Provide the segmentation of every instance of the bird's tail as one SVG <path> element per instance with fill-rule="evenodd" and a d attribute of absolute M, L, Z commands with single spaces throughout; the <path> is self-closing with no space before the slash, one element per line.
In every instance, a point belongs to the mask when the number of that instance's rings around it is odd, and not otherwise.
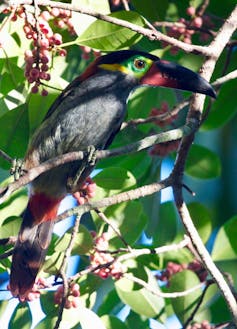
<path fill-rule="evenodd" d="M 23 217 L 23 221 L 20 230 L 13 254 L 10 278 L 10 291 L 14 297 L 18 297 L 22 301 L 27 300 L 28 294 L 31 292 L 34 285 L 37 274 L 44 261 L 51 238 L 54 225 L 54 220 L 57 216 L 57 212 L 61 199 L 54 199 L 54 203 L 51 199 L 49 208 L 49 202 L 45 208 L 45 203 L 38 204 L 39 196 L 35 199 L 33 195 L 33 201 L 31 197 Z M 37 207 L 33 207 L 37 200 Z"/>

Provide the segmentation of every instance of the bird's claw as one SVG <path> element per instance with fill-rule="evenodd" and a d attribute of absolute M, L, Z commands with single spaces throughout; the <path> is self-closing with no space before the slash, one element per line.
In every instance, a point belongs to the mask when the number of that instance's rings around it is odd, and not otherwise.
<path fill-rule="evenodd" d="M 78 183 L 86 168 L 88 167 L 92 167 L 95 165 L 96 161 L 96 150 L 95 146 L 91 145 L 89 146 L 88 146 L 87 150 L 83 159 L 81 165 L 78 170 L 75 176 L 73 177 L 69 177 L 67 183 L 67 188 L 69 192 L 69 193 L 73 193 L 77 191 L 78 191 L 79 185 Z"/>
<path fill-rule="evenodd" d="M 14 176 L 14 180 L 16 181 L 17 180 L 22 176 L 24 175 L 25 171 L 23 167 L 23 159 L 20 159 L 14 158 L 12 162 L 12 165 L 10 169 L 10 174 Z"/>

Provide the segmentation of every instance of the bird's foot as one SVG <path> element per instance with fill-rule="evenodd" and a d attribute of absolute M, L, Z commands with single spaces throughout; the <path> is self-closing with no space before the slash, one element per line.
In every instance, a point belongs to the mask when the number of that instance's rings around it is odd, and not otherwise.
<path fill-rule="evenodd" d="M 73 193 L 77 192 L 80 188 L 80 186 L 79 181 L 80 183 L 82 182 L 86 179 L 87 175 L 85 176 L 86 169 L 89 167 L 93 167 L 95 165 L 96 161 L 96 149 L 93 145 L 89 145 L 91 146 L 88 146 L 86 153 L 85 151 L 85 156 L 82 161 L 81 165 L 76 173 L 77 174 L 73 177 L 69 177 L 67 183 L 67 188 L 68 192 L 73 194 Z M 83 177 L 84 175 L 84 179 L 80 179 Z"/>
<path fill-rule="evenodd" d="M 14 160 L 13 158 L 12 165 L 10 170 L 10 174 L 14 176 L 14 180 L 16 181 L 17 180 L 26 173 L 26 172 L 23 167 L 24 162 L 23 159 L 19 159 L 15 158 Z"/>

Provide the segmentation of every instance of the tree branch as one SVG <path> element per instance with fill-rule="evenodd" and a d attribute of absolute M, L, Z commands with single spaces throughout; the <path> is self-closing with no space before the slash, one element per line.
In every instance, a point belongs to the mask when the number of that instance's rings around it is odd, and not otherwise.
<path fill-rule="evenodd" d="M 88 15 L 107 22 L 127 28 L 144 36 L 151 40 L 157 40 L 166 42 L 174 46 L 183 50 L 188 53 L 201 54 L 205 56 L 209 56 L 210 52 L 209 48 L 205 46 L 193 45 L 188 44 L 174 38 L 166 35 L 160 32 L 155 30 L 142 27 L 134 24 L 127 21 L 99 13 L 89 9 L 87 9 L 77 5 L 73 5 L 68 3 L 64 3 L 55 1 L 45 0 L 37 0 L 37 4 L 40 6 L 48 6 L 52 8 L 56 7 L 57 8 L 66 9 L 72 11 L 77 12 Z M 25 4 L 32 6 L 33 0 L 11 0 L 9 5 L 15 6 Z"/>
<path fill-rule="evenodd" d="M 189 134 L 194 128 L 191 123 L 189 126 L 185 126 L 165 132 L 160 133 L 155 135 L 149 136 L 139 141 L 116 149 L 108 150 L 103 150 L 97 151 L 96 159 L 98 160 L 103 159 L 109 157 L 128 154 L 137 152 L 148 148 L 155 144 L 168 141 L 181 139 L 185 135 Z M 76 152 L 72 152 L 56 157 L 45 162 L 36 167 L 31 169 L 16 181 L 1 189 L 0 190 L 0 204 L 4 202 L 14 191 L 25 185 L 29 183 L 41 174 L 53 168 L 63 164 L 77 160 L 81 160 L 85 157 L 85 153 L 81 151 Z"/>
<path fill-rule="evenodd" d="M 182 184 L 184 169 L 188 153 L 194 139 L 195 131 L 188 136 L 183 137 L 172 174 L 170 178 L 173 182 L 173 188 L 175 203 L 184 226 L 194 246 L 204 265 L 214 279 L 223 295 L 226 301 L 235 323 L 237 326 L 237 304 L 234 296 L 229 286 L 226 282 L 223 276 L 212 260 L 203 243 L 193 223 L 186 205 L 183 200 L 182 189 Z M 224 23 L 213 42 L 208 46 L 211 56 L 206 59 L 201 69 L 201 75 L 208 80 L 209 80 L 213 72 L 217 60 L 234 32 L 237 28 L 237 5 Z M 190 108 L 187 118 L 187 122 L 191 121 L 196 123 L 197 130 L 199 127 L 204 106 L 204 95 L 196 94 L 191 101 Z"/>

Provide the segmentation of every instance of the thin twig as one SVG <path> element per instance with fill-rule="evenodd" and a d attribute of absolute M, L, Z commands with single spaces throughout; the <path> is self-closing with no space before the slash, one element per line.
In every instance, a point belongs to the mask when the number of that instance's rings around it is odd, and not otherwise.
<path fill-rule="evenodd" d="M 116 234 L 126 247 L 128 252 L 132 250 L 128 243 L 126 241 L 121 234 L 118 228 L 106 217 L 104 213 L 97 208 L 93 210 L 97 213 L 97 214 L 103 221 L 109 225 Z"/>
<path fill-rule="evenodd" d="M 212 83 L 213 86 L 218 87 L 223 84 L 226 83 L 226 82 L 237 78 L 237 69 L 229 73 L 224 76 L 223 76 L 216 80 Z"/>
<path fill-rule="evenodd" d="M 160 291 L 157 285 L 157 289 L 152 286 L 143 280 L 132 275 L 128 273 L 124 273 L 123 276 L 125 278 L 133 282 L 137 283 L 148 290 L 150 292 L 155 295 L 159 297 L 166 298 L 175 298 L 187 296 L 189 294 L 197 290 L 202 288 L 204 285 L 204 283 L 201 283 L 191 288 L 184 291 L 179 292 L 175 292 L 169 293 Z"/>

